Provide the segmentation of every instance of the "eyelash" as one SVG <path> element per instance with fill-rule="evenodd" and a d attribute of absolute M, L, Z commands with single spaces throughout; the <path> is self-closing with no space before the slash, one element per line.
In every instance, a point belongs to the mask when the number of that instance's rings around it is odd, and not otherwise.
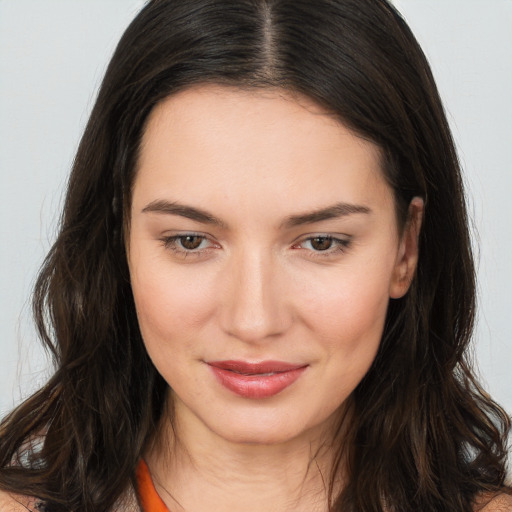
<path fill-rule="evenodd" d="M 318 234 L 302 239 L 300 243 L 295 245 L 301 245 L 306 242 L 310 242 L 316 239 L 324 239 L 334 244 L 334 247 L 330 247 L 323 251 L 313 250 L 315 249 L 310 250 L 311 256 L 315 258 L 326 258 L 335 256 L 343 253 L 347 251 L 351 244 L 351 238 L 343 239 L 339 238 L 328 235 L 321 234 Z"/>
<path fill-rule="evenodd" d="M 184 239 L 188 237 L 193 237 L 202 239 L 201 244 L 208 238 L 203 235 L 192 233 L 186 233 L 178 235 L 167 236 L 160 239 L 165 249 L 171 250 L 175 254 L 184 258 L 191 256 L 196 257 L 204 255 L 210 248 L 203 249 L 199 250 L 188 250 L 184 248 L 178 248 L 179 241 Z"/>
<path fill-rule="evenodd" d="M 182 240 L 188 237 L 193 237 L 202 239 L 201 244 L 208 239 L 206 236 L 194 233 L 186 233 L 184 234 L 167 236 L 160 239 L 165 249 L 171 250 L 175 254 L 184 258 L 191 257 L 199 257 L 210 251 L 211 247 L 200 249 L 191 249 L 179 248 L 178 243 Z M 328 258 L 346 252 L 349 248 L 351 244 L 350 238 L 346 239 L 337 238 L 330 235 L 317 234 L 302 239 L 299 243 L 294 244 L 294 248 L 307 242 L 317 239 L 324 239 L 335 244 L 334 248 L 330 247 L 323 251 L 313 250 L 309 250 L 311 257 L 318 258 Z"/>

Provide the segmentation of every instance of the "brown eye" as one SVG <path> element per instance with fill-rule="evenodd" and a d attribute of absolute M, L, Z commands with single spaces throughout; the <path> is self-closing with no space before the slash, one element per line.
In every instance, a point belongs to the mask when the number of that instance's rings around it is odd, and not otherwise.
<path fill-rule="evenodd" d="M 316 237 L 310 239 L 311 246 L 314 250 L 319 251 L 324 251 L 329 249 L 332 247 L 333 239 L 329 237 Z"/>
<path fill-rule="evenodd" d="M 179 237 L 180 245 L 185 249 L 190 250 L 194 250 L 198 248 L 201 244 L 204 238 L 204 237 L 192 235 L 185 235 L 187 236 L 183 236 Z"/>

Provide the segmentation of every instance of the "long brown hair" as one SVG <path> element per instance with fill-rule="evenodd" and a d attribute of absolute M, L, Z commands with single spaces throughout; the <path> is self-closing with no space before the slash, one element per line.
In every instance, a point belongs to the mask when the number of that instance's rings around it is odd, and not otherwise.
<path fill-rule="evenodd" d="M 126 30 L 111 61 L 73 164 L 59 235 L 42 268 L 34 293 L 34 312 L 41 339 L 54 356 L 56 372 L 46 385 L 4 419 L 0 428 L 0 489 L 42 498 L 49 511 L 108 511 L 134 483 L 134 470 L 161 417 L 167 386 L 148 358 L 138 327 L 128 274 L 124 238 L 132 186 L 141 137 L 149 113 L 163 98 L 194 84 L 209 82 L 247 88 L 276 87 L 304 94 L 326 108 L 357 133 L 381 146 L 384 157 L 383 171 L 393 189 L 400 222 L 404 223 L 410 198 L 421 195 L 426 201 L 417 274 L 406 297 L 390 301 L 381 347 L 371 369 L 353 393 L 354 415 L 347 448 L 349 481 L 339 496 L 332 496 L 332 511 L 469 511 L 477 494 L 505 489 L 506 437 L 510 427 L 508 415 L 478 386 L 466 357 L 475 315 L 475 283 L 464 194 L 454 145 L 429 66 L 412 33 L 395 9 L 384 0 L 150 0 Z M 334 482 L 341 460 L 341 445 L 332 477 Z"/>

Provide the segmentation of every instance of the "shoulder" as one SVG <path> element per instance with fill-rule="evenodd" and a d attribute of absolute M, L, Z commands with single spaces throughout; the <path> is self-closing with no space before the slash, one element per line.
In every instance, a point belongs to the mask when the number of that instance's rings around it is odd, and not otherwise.
<path fill-rule="evenodd" d="M 26 511 L 34 512 L 38 512 L 37 504 L 37 500 L 32 498 L 20 495 L 11 494 L 6 492 L 0 491 L 0 512 L 28 512 Z"/>
<path fill-rule="evenodd" d="M 496 496 L 489 501 L 482 503 L 483 506 L 475 508 L 475 512 L 512 512 L 512 496 L 507 494 L 501 494 Z"/>

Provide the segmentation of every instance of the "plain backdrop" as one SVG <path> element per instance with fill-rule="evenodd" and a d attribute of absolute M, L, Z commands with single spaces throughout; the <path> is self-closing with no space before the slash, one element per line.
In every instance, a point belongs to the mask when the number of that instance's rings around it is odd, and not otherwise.
<path fill-rule="evenodd" d="M 31 322 L 30 295 L 37 270 L 54 239 L 68 171 L 108 60 L 122 32 L 142 4 L 142 0 L 0 0 L 0 384 L 0 416 L 45 381 L 50 371 Z M 512 411 L 512 338 L 509 322 L 512 310 L 512 0 L 394 0 L 412 27 L 431 63 L 459 149 L 468 188 L 468 202 L 474 225 L 474 240 L 478 258 L 479 302 L 478 326 L 475 336 L 475 356 L 487 389 L 508 411 Z"/>

